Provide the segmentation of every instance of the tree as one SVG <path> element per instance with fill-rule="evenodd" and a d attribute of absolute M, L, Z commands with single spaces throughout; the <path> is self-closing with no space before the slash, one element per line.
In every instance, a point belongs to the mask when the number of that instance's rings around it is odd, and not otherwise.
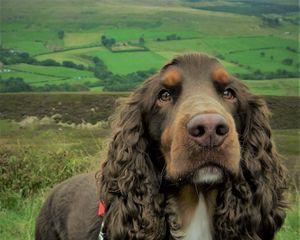
<path fill-rule="evenodd" d="M 10 79 L 4 80 L 0 79 L 0 92 L 31 92 L 32 90 L 31 86 L 29 84 L 25 83 L 23 79 L 21 78 L 15 78 L 11 77 Z"/>
<path fill-rule="evenodd" d="M 46 66 L 60 66 L 60 63 L 59 63 L 52 59 L 48 59 L 41 61 L 40 64 Z"/>
<path fill-rule="evenodd" d="M 146 43 L 145 42 L 144 37 L 142 35 L 139 39 L 139 43 L 142 44 Z"/>
<path fill-rule="evenodd" d="M 113 38 L 109 39 L 104 35 L 102 35 L 101 40 L 102 45 L 106 47 L 110 47 L 116 43 L 116 40 Z"/>
<path fill-rule="evenodd" d="M 64 30 L 59 30 L 58 33 L 58 38 L 60 39 L 64 39 L 64 33 L 65 35 Z"/>
<path fill-rule="evenodd" d="M 282 63 L 286 65 L 292 65 L 293 63 L 293 59 L 289 58 L 285 58 L 287 59 L 283 59 Z"/>

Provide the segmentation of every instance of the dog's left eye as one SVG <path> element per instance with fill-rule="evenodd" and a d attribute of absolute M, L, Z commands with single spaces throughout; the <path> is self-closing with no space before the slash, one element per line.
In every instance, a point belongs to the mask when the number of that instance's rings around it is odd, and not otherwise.
<path fill-rule="evenodd" d="M 159 94 L 159 100 L 164 101 L 162 102 L 167 102 L 172 100 L 172 96 L 170 92 L 166 90 L 162 90 Z"/>
<path fill-rule="evenodd" d="M 223 98 L 227 100 L 231 100 L 235 99 L 234 91 L 232 89 L 228 88 L 224 90 L 222 94 Z"/>

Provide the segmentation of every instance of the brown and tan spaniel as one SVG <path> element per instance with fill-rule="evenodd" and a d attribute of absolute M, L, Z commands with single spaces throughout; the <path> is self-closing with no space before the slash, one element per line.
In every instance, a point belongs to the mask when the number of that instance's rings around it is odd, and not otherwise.
<path fill-rule="evenodd" d="M 286 205 L 283 194 L 286 189 L 286 178 L 284 168 L 280 162 L 274 146 L 270 138 L 269 112 L 264 101 L 260 98 L 251 94 L 242 83 L 230 75 L 216 59 L 203 54 L 189 54 L 179 56 L 163 67 L 160 72 L 149 79 L 133 93 L 120 112 L 108 153 L 100 171 L 96 174 L 97 184 L 93 175 L 80 175 L 57 186 L 44 205 L 37 220 L 36 239 L 154 239 L 217 240 L 271 240 L 284 221 Z M 97 216 L 97 208 L 100 201 L 100 216 Z"/>

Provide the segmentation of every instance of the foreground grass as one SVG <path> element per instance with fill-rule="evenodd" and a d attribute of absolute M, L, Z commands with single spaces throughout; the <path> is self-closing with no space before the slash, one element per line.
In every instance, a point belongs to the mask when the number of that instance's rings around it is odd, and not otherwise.
<path fill-rule="evenodd" d="M 6 240 L 14 240 L 19 239 L 30 240 L 34 239 L 35 220 L 43 201 L 46 194 L 41 191 L 40 193 L 33 196 L 25 199 L 19 196 L 18 204 L 14 209 L 2 208 L 0 210 L 0 231 L 1 239 Z"/>
<path fill-rule="evenodd" d="M 18 123 L 0 120 L 0 175 L 2 187 L 0 190 L 0 235 L 2 240 L 11 240 L 20 239 L 29 240 L 34 238 L 34 232 L 35 220 L 41 206 L 52 186 L 73 175 L 93 170 L 98 169 L 101 156 L 98 152 L 104 152 L 110 130 L 103 123 L 98 125 L 90 125 L 86 124 L 80 125 L 56 124 L 50 119 L 45 119 L 41 121 L 29 119 L 25 121 Z M 300 207 L 298 194 L 294 193 L 290 195 L 292 205 L 283 228 L 277 235 L 277 240 L 291 240 L 300 238 L 299 227 L 299 215 Z M 295 137 L 293 133 L 299 130 L 274 130 L 276 142 L 280 144 L 279 151 L 289 157 L 296 156 L 299 152 L 295 148 Z M 280 141 L 283 137 L 285 141 Z M 292 168 L 298 167 L 293 165 Z"/>
<path fill-rule="evenodd" d="M 276 240 L 295 240 L 300 238 L 300 228 L 299 224 L 300 218 L 299 220 L 300 208 L 299 200 L 298 198 L 298 203 L 292 206 L 292 207 L 288 212 L 287 218 L 283 227 L 279 233 L 277 235 Z"/>

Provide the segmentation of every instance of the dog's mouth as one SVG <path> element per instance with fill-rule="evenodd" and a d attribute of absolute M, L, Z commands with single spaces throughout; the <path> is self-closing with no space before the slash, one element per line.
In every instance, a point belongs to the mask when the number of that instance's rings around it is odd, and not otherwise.
<path fill-rule="evenodd" d="M 208 163 L 208 164 L 203 165 L 195 171 L 194 171 L 193 175 L 190 180 L 193 183 L 197 185 L 211 185 L 218 184 L 222 182 L 223 182 L 225 175 L 223 167 L 220 166 L 215 164 Z"/>
<path fill-rule="evenodd" d="M 177 185 L 187 184 L 191 184 L 199 186 L 216 186 L 224 182 L 227 175 L 231 173 L 222 166 L 214 162 L 206 162 L 195 169 L 191 171 L 181 174 L 175 178 L 169 177 L 167 177 L 169 181 L 173 182 Z"/>

